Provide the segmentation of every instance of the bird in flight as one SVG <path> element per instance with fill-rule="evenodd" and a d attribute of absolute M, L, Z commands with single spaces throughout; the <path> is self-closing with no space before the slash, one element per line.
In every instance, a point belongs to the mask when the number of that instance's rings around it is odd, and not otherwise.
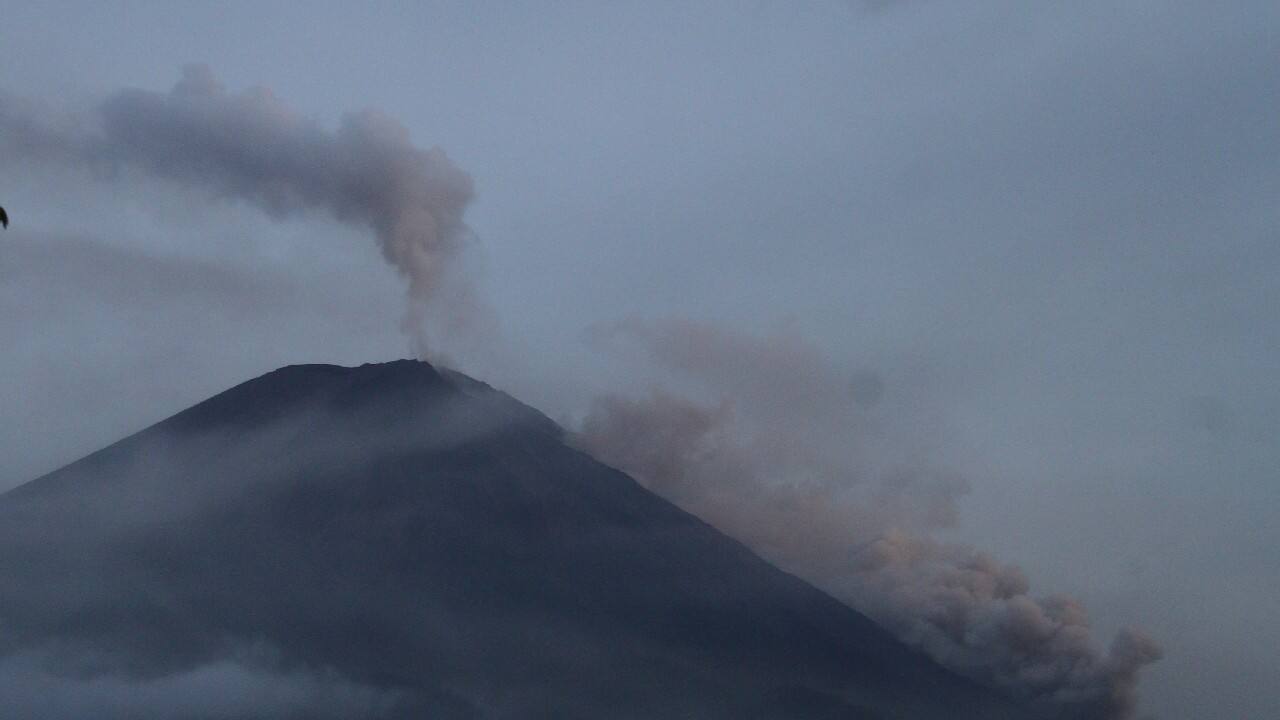
<path fill-rule="evenodd" d="M 9 222 L 8 216 L 3 207 L 0 207 L 0 225 L 7 229 Z"/>

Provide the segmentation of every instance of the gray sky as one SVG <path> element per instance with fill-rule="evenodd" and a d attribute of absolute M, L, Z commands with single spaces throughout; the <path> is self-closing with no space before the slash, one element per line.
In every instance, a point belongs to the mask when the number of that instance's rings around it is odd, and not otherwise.
<path fill-rule="evenodd" d="M 1136 624 L 1161 640 L 1166 657 L 1144 673 L 1143 709 L 1161 718 L 1266 717 L 1280 702 L 1271 678 L 1280 660 L 1275 598 L 1280 596 L 1280 393 L 1279 308 L 1280 7 L 1273 3 L 907 1 L 870 3 L 401 4 L 318 6 L 301 13 L 290 3 L 132 3 L 116 6 L 0 2 L 0 92 L 58 110 L 86 108 L 126 87 L 166 93 L 188 62 L 205 62 L 232 93 L 263 85 L 302 116 L 332 130 L 346 112 L 375 107 L 406 126 L 418 147 L 440 146 L 476 182 L 467 218 L 477 243 L 459 262 L 499 320 L 493 338 L 440 348 L 459 365 L 560 418 L 579 418 L 597 393 L 645 389 L 654 377 L 583 340 L 587 328 L 629 317 L 688 317 L 756 335 L 795 331 L 849 373 L 873 371 L 884 379 L 884 403 L 909 403 L 928 449 L 970 483 L 952 536 L 1023 567 L 1036 589 L 1079 597 L 1102 631 Z M 13 221 L 0 243 L 0 489 L 17 485 L 235 383 L 289 362 L 375 362 L 405 355 L 403 281 L 383 261 L 370 232 L 312 212 L 277 221 L 252 206 L 140 176 L 95 177 L 93 173 L 0 157 L 0 199 Z"/>

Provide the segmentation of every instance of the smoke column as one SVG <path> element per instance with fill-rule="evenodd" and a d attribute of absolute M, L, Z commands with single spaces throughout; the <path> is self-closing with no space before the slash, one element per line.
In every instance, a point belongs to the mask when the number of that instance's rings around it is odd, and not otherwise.
<path fill-rule="evenodd" d="M 640 398 L 608 396 L 597 399 L 582 425 L 578 440 L 589 451 L 774 561 L 867 613 L 947 667 L 1040 704 L 1056 717 L 1116 720 L 1132 715 L 1138 669 L 1160 657 L 1156 643 L 1135 630 L 1121 630 L 1106 652 L 1094 642 L 1085 610 L 1068 597 L 1033 598 L 1023 573 L 969 547 L 933 540 L 929 533 L 955 524 L 958 500 L 968 489 L 962 477 L 928 462 L 929 450 L 912 438 L 929 433 L 927 421 L 867 407 L 878 403 L 885 383 L 867 370 L 845 377 L 828 364 L 818 350 L 791 333 L 758 338 L 684 321 L 652 323 L 628 321 L 595 330 L 594 339 L 612 346 L 635 349 L 689 387 L 681 394 L 659 388 Z"/>
<path fill-rule="evenodd" d="M 476 311 L 468 287 L 455 288 L 446 300 L 440 297 L 450 265 L 470 236 L 462 216 L 473 195 L 473 181 L 438 148 L 423 150 L 413 145 L 404 126 L 371 109 L 346 115 L 334 133 L 296 115 L 267 89 L 257 88 L 238 94 L 227 93 L 206 66 L 191 65 L 168 94 L 129 89 L 112 95 L 85 119 L 58 117 L 36 111 L 11 98 L 0 97 L 0 144 L 8 157 L 84 166 L 111 176 L 126 168 L 136 168 L 156 178 L 208 190 L 219 196 L 250 202 L 278 220 L 311 210 L 326 211 L 340 222 L 372 229 L 384 257 L 407 281 L 408 304 L 402 326 L 420 356 L 427 355 L 426 310 L 445 301 L 442 311 L 453 324 L 463 324 Z"/>

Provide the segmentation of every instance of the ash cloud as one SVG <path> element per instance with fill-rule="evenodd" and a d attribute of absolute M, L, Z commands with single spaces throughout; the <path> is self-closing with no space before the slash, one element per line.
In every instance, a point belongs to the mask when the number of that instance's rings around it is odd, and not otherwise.
<path fill-rule="evenodd" d="M 167 94 L 135 89 L 116 92 L 86 114 L 60 114 L 15 98 L 0 96 L 0 127 L 7 139 L 0 144 L 9 159 L 85 167 L 101 178 L 122 178 L 132 169 L 159 180 L 206 190 L 218 197 L 248 202 L 277 220 L 321 210 L 344 224 L 372 229 L 384 258 L 406 279 L 408 302 L 402 324 L 418 356 L 428 356 L 428 320 L 441 319 L 446 330 L 460 330 L 486 312 L 464 280 L 451 276 L 450 269 L 472 237 L 463 216 L 474 194 L 472 179 L 438 148 L 422 149 L 413 144 L 405 127 L 378 111 L 366 110 L 345 115 L 336 131 L 329 131 L 295 113 L 265 88 L 229 93 L 205 65 L 188 65 L 176 85 Z"/>
<path fill-rule="evenodd" d="M 759 338 L 689 321 L 645 322 L 630 320 L 592 330 L 592 340 L 616 349 L 636 350 L 670 375 L 673 383 L 640 397 L 609 395 L 597 399 L 581 424 L 577 442 L 594 454 L 764 555 L 865 612 L 949 668 L 1042 705 L 1057 716 L 1115 720 L 1133 715 L 1138 671 L 1161 656 L 1157 644 L 1139 631 L 1123 628 L 1105 650 L 1097 643 L 1083 607 L 1069 597 L 1035 597 L 1023 572 L 970 547 L 936 539 L 936 533 L 957 523 L 959 498 L 968 490 L 964 478 L 931 460 L 931 452 L 914 437 L 931 432 L 927 417 L 891 406 L 895 389 L 872 371 L 860 370 L 847 377 L 795 332 L 781 332 Z"/>
<path fill-rule="evenodd" d="M 929 457 L 929 419 L 891 409 L 897 389 L 873 369 L 844 373 L 799 335 L 784 331 L 762 339 L 685 321 L 648 323 L 631 320 L 596 329 L 595 338 L 605 344 L 630 343 L 682 382 L 639 399 L 613 395 L 599 398 L 582 424 L 579 441 L 600 458 L 633 474 L 651 488 L 877 619 L 948 667 L 1080 718 L 1123 718 L 1131 714 L 1138 670 L 1160 656 L 1155 643 L 1136 631 L 1123 630 L 1106 651 L 1095 642 L 1083 609 L 1069 598 L 1034 598 L 1022 572 L 969 547 L 942 542 L 932 534 L 956 524 L 965 479 Z M 428 353 L 427 314 L 441 312 L 452 325 L 466 324 L 481 308 L 466 283 L 449 272 L 471 237 L 462 217 L 474 193 L 471 179 L 438 149 L 420 150 L 397 122 L 370 110 L 348 115 L 332 133 L 296 115 L 264 88 L 229 94 L 206 68 L 191 65 L 169 93 L 128 90 L 113 95 L 85 117 L 58 116 L 0 97 L 0 122 L 11 157 L 82 167 L 109 180 L 131 171 L 254 205 L 278 220 L 306 212 L 326 212 L 341 223 L 372 229 L 384 257 L 408 282 L 404 327 L 420 356 Z"/>

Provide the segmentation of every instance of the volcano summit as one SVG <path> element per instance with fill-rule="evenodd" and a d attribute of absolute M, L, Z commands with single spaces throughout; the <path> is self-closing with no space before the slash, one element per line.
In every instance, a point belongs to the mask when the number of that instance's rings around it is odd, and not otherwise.
<path fill-rule="evenodd" d="M 852 609 L 763 561 L 740 544 L 566 443 L 562 429 L 544 416 L 478 381 L 417 361 L 355 367 L 290 366 L 244 383 L 0 498 L 0 702 L 14 718 L 669 718 L 851 719 L 1026 718 L 1026 709 L 942 669 Z"/>

